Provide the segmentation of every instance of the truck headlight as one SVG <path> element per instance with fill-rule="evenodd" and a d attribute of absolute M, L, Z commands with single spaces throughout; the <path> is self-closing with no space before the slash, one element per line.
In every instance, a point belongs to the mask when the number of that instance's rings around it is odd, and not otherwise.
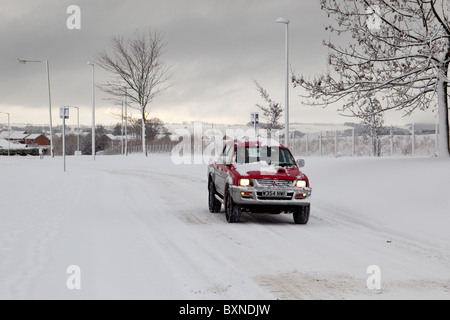
<path fill-rule="evenodd" d="M 243 178 L 239 180 L 239 186 L 248 187 L 252 185 L 251 180 L 246 178 Z"/>
<path fill-rule="evenodd" d="M 297 180 L 296 185 L 297 188 L 306 188 L 307 186 L 307 182 L 303 180 Z"/>

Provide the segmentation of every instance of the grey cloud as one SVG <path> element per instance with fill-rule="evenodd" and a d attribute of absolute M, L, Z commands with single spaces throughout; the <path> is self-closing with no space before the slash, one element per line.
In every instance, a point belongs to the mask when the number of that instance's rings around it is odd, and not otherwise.
<path fill-rule="evenodd" d="M 260 100 L 252 82 L 255 78 L 267 89 L 275 100 L 284 103 L 284 26 L 274 23 L 278 17 L 284 16 L 290 19 L 290 53 L 291 65 L 296 71 L 311 75 L 317 74 L 325 69 L 326 50 L 321 44 L 326 35 L 323 29 L 327 21 L 317 1 L 301 0 L 163 0 L 78 0 L 72 1 L 50 0 L 0 0 L 0 98 L 0 106 L 20 106 L 44 109 L 47 105 L 44 65 L 18 65 L 16 58 L 46 59 L 50 61 L 53 103 L 55 107 L 66 104 L 78 105 L 88 110 L 90 104 L 91 74 L 86 62 L 95 59 L 98 52 L 104 49 L 108 50 L 111 36 L 119 34 L 129 36 L 137 29 L 158 29 L 164 33 L 167 44 L 165 58 L 173 73 L 172 88 L 164 95 L 155 100 L 153 107 L 155 115 L 164 114 L 165 121 L 178 120 L 181 116 L 241 122 Z M 72 3 L 81 7 L 82 30 L 71 31 L 66 28 L 66 7 Z M 100 112 L 112 107 L 104 93 L 98 92 L 97 104 Z M 296 91 L 291 90 L 293 121 L 301 104 Z M 97 82 L 104 82 L 112 76 L 96 67 Z M 112 123 L 115 119 L 105 117 L 101 120 Z M 330 117 L 337 117 L 331 110 Z"/>

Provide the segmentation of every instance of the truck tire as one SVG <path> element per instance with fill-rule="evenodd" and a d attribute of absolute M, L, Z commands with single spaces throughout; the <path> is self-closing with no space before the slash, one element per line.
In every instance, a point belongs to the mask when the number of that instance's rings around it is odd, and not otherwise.
<path fill-rule="evenodd" d="M 293 215 L 294 223 L 297 224 L 303 224 L 303 225 L 308 223 L 310 214 L 310 204 L 306 205 L 308 206 L 303 206 L 299 207 L 294 211 Z"/>
<path fill-rule="evenodd" d="M 211 179 L 209 182 L 208 189 L 208 199 L 209 211 L 212 213 L 219 213 L 221 210 L 221 202 L 217 199 L 216 198 L 216 191 L 214 183 Z"/>
<path fill-rule="evenodd" d="M 225 207 L 225 211 L 226 219 L 228 223 L 238 223 L 240 220 L 241 212 L 241 208 L 235 203 L 234 202 L 229 192 L 229 190 L 226 191 L 225 203 L 226 203 Z"/>

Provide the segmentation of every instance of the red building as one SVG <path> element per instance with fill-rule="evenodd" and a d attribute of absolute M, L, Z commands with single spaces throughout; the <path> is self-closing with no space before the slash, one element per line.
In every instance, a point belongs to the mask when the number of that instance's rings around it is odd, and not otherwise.
<path fill-rule="evenodd" d="M 41 134 L 31 134 L 24 138 L 24 140 L 25 144 L 30 147 L 37 146 L 48 146 L 50 145 L 50 141 L 48 138 Z"/>

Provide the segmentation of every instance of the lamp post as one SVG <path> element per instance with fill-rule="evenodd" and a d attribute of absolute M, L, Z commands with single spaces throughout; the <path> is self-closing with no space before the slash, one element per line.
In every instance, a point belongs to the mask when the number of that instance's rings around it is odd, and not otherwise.
<path fill-rule="evenodd" d="M 121 153 L 123 156 L 124 152 L 124 102 L 122 99 L 121 112 Z"/>
<path fill-rule="evenodd" d="M 80 149 L 80 131 L 79 114 L 79 107 L 73 106 L 68 107 L 71 108 L 76 108 L 77 110 L 77 132 L 78 130 L 77 139 L 77 150 L 79 153 Z"/>
<path fill-rule="evenodd" d="M 92 62 L 88 62 L 87 64 L 91 66 L 92 66 L 92 150 L 93 160 L 95 160 L 95 64 Z"/>
<path fill-rule="evenodd" d="M 289 145 L 289 46 L 288 27 L 290 22 L 291 21 L 285 18 L 280 18 L 276 20 L 276 23 L 281 23 L 286 25 L 286 39 L 285 43 L 286 49 L 286 82 L 285 103 L 285 146 L 288 147 Z"/>
<path fill-rule="evenodd" d="M 64 168 L 64 173 L 66 170 L 66 141 L 65 136 L 66 138 L 65 127 L 65 120 L 68 119 L 69 119 L 69 107 L 65 106 L 60 108 L 60 118 L 62 119 L 63 123 L 63 133 L 62 137 L 63 147 L 62 145 Z"/>
<path fill-rule="evenodd" d="M 10 140 L 11 134 L 10 117 L 10 113 L 2 112 L 0 112 L 2 114 L 6 114 L 8 117 L 8 128 L 9 132 L 8 141 L 8 156 L 10 156 Z"/>
<path fill-rule="evenodd" d="M 259 122 L 259 113 L 257 112 L 252 112 L 251 115 L 251 122 L 254 126 L 254 128 L 255 140 L 257 137 L 257 125 Z"/>
<path fill-rule="evenodd" d="M 128 121 L 127 108 L 128 104 L 127 99 L 127 88 L 125 87 L 125 122 L 125 156 L 128 156 L 128 131 L 127 127 Z"/>
<path fill-rule="evenodd" d="M 54 157 L 53 137 L 52 120 L 52 115 L 51 98 L 50 81 L 49 66 L 49 62 L 46 60 L 32 60 L 18 59 L 18 63 L 25 64 L 29 62 L 34 63 L 45 63 L 47 72 L 47 80 L 48 94 L 49 114 L 50 134 L 50 141 L 51 145 L 50 150 L 51 148 L 51 156 Z"/>

